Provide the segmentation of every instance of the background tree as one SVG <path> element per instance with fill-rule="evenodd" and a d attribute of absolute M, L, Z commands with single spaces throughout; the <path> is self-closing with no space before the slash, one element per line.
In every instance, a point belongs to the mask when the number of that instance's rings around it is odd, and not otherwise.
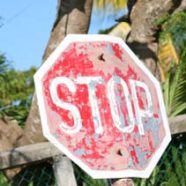
<path fill-rule="evenodd" d="M 30 109 L 31 101 L 33 95 L 34 89 L 34 87 L 33 76 L 37 69 L 33 68 L 32 68 L 26 71 L 20 72 L 13 69 L 8 65 L 5 62 L 5 58 L 2 54 L 0 57 L 3 61 L 2 62 L 0 58 L 0 85 L 1 83 L 0 90 L 0 118 L 4 118 L 5 116 L 9 116 L 10 118 L 18 121 L 19 126 L 23 127 L 25 121 Z"/>

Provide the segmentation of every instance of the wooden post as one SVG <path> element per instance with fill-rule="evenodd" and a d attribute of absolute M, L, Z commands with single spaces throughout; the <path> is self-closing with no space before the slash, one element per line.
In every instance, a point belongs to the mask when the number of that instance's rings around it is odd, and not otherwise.
<path fill-rule="evenodd" d="M 72 164 L 70 160 L 66 157 L 62 155 L 58 155 L 53 158 L 54 160 L 53 167 L 54 173 L 58 186 L 77 186 L 76 180 L 75 177 L 73 170 Z"/>

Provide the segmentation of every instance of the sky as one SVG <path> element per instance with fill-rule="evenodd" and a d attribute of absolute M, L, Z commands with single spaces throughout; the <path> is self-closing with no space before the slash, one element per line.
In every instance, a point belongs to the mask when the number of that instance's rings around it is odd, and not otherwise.
<path fill-rule="evenodd" d="M 32 66 L 39 67 L 42 62 L 42 57 L 49 38 L 51 29 L 55 18 L 56 12 L 57 0 L 18 0 L 14 1 L 10 0 L 0 0 L 0 15 L 2 18 L 0 21 L 0 52 L 4 54 L 10 62 L 11 66 L 17 70 L 27 70 Z M 93 34 L 97 33 L 101 30 L 108 28 L 117 23 L 114 20 L 124 14 L 126 10 L 121 9 L 116 12 L 113 11 L 113 6 L 107 5 L 104 11 L 99 9 L 93 8 L 91 19 L 91 24 L 89 30 L 89 34 Z"/>

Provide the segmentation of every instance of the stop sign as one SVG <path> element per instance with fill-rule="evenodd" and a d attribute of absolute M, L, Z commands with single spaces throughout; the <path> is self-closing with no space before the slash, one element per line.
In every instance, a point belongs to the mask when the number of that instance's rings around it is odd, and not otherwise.
<path fill-rule="evenodd" d="M 115 37 L 100 35 L 68 35 L 37 72 L 34 76 L 44 136 L 90 175 L 95 178 L 143 177 L 148 177 L 157 163 L 168 144 L 171 138 L 159 82 L 153 76 L 121 39 Z"/>

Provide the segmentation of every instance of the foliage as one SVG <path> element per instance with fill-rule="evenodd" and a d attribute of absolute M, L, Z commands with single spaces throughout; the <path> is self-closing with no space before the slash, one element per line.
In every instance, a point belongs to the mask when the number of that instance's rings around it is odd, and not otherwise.
<path fill-rule="evenodd" d="M 8 180 L 6 178 L 3 174 L 4 173 L 0 173 L 0 186 L 11 186 L 8 182 Z"/>
<path fill-rule="evenodd" d="M 32 77 L 36 70 L 35 68 L 31 68 L 31 69 L 26 71 L 20 72 L 10 68 L 4 55 L 1 54 L 0 57 L 0 117 L 9 116 L 13 119 L 17 120 L 22 127 L 26 118 L 30 108 L 31 100 L 34 89 L 34 85 Z"/>
<path fill-rule="evenodd" d="M 74 165 L 74 169 L 75 175 L 77 181 L 77 185 L 81 185 L 94 186 L 109 186 L 108 180 L 104 179 L 94 179 L 87 174 L 80 168 L 77 165 L 73 164 Z"/>
<path fill-rule="evenodd" d="M 185 145 L 186 135 L 184 134 L 181 135 L 179 134 L 175 136 L 174 137 L 171 144 L 166 151 L 158 164 L 154 170 L 151 176 L 147 179 L 135 179 L 135 185 L 138 186 L 185 186 L 186 182 L 186 147 Z"/>
<path fill-rule="evenodd" d="M 2 54 L 0 54 L 0 78 L 6 77 L 4 75 L 8 67 L 5 56 Z"/>
<path fill-rule="evenodd" d="M 162 80 L 164 81 L 171 68 L 172 64 L 176 66 L 182 53 L 184 52 L 186 44 L 186 13 L 184 12 L 180 12 L 172 15 L 167 14 L 161 17 L 160 19 L 156 20 L 156 25 L 160 26 L 161 27 L 161 31 L 159 37 L 159 49 L 158 54 L 160 67 L 161 75 Z"/>
<path fill-rule="evenodd" d="M 186 44 L 186 13 L 184 12 L 180 12 L 172 15 L 166 15 L 164 16 L 160 19 L 156 21 L 157 26 L 158 25 L 161 25 L 162 29 L 162 31 L 160 34 L 160 42 L 162 42 L 166 39 L 167 35 L 169 35 L 170 34 L 173 40 L 176 50 L 179 54 L 181 54 L 185 48 Z"/>
<path fill-rule="evenodd" d="M 179 62 L 177 67 L 175 67 L 175 66 L 171 68 L 163 85 L 164 98 L 167 112 L 168 116 L 175 116 L 186 112 L 186 91 L 185 93 L 186 87 L 186 50 L 185 50 L 182 55 Z"/>
<path fill-rule="evenodd" d="M 179 114 L 186 113 L 186 91 L 185 93 L 186 87 L 186 48 L 185 50 L 186 42 L 186 12 L 181 12 L 171 15 L 165 15 L 160 19 L 156 21 L 157 25 L 161 26 L 162 30 L 160 33 L 159 38 L 160 54 L 165 55 L 166 53 L 167 59 L 163 60 L 159 55 L 161 69 L 165 78 L 162 88 L 163 88 L 164 96 L 165 103 L 168 116 L 173 117 Z M 172 48 L 167 45 L 167 40 L 171 38 Z M 177 54 L 173 55 L 176 50 Z M 179 55 L 179 58 L 174 55 Z"/>

